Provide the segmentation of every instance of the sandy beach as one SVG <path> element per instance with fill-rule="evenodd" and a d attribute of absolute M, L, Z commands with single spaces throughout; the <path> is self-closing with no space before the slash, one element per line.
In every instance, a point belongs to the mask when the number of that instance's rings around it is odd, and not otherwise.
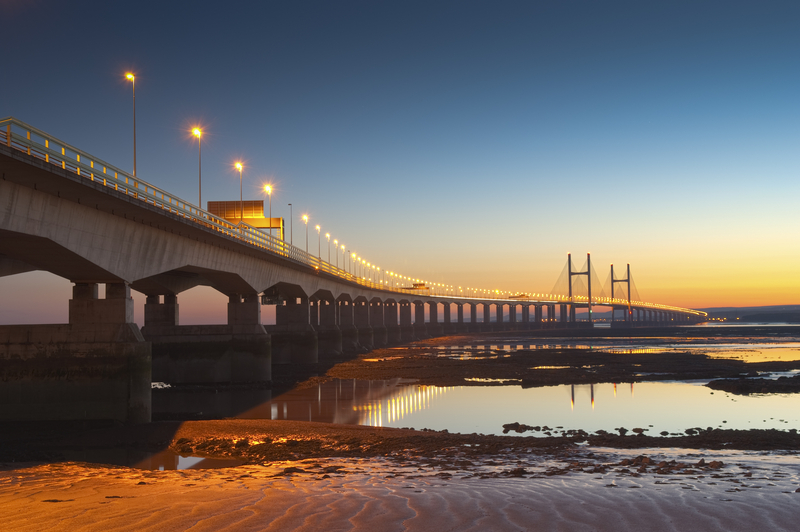
<path fill-rule="evenodd" d="M 505 455 L 502 460 L 489 460 L 439 469 L 416 461 L 401 463 L 392 460 L 330 459 L 281 462 L 222 469 L 159 471 L 102 467 L 76 463 L 6 467 L 0 474 L 1 527 L 5 530 L 132 530 L 143 531 L 200 530 L 421 530 L 564 530 L 671 531 L 794 530 L 800 511 L 800 458 L 796 455 L 764 455 L 748 453 L 713 453 L 662 448 L 648 453 L 595 449 L 591 457 L 566 462 L 539 455 Z M 723 462 L 718 470 L 692 467 L 669 474 L 642 472 L 619 463 L 646 455 L 652 462 L 675 460 L 697 465 L 701 454 L 706 462 Z"/>

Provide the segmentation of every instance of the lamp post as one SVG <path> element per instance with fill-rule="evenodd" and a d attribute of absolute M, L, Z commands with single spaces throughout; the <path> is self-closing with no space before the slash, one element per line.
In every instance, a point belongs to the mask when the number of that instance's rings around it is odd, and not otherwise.
<path fill-rule="evenodd" d="M 199 197 L 198 206 L 202 211 L 202 192 L 201 169 L 201 142 L 202 130 L 199 128 L 194 128 L 191 133 L 198 138 L 198 149 L 199 147 L 198 156 L 198 168 L 199 190 Z"/>
<path fill-rule="evenodd" d="M 342 243 L 341 248 L 343 255 L 343 268 L 346 272 L 346 265 L 345 267 L 346 262 L 345 247 Z M 338 250 L 337 252 L 337 263 L 338 261 Z"/>
<path fill-rule="evenodd" d="M 338 240 L 336 239 L 334 239 L 334 249 L 336 256 L 336 267 L 338 270 L 338 249 L 339 251 Z"/>
<path fill-rule="evenodd" d="M 290 208 L 290 245 L 293 245 L 293 216 L 292 214 L 293 208 L 291 203 L 287 204 Z"/>
<path fill-rule="evenodd" d="M 354 253 L 353 252 L 350 256 L 350 265 L 351 275 L 354 275 L 354 267 L 353 263 L 355 259 L 356 254 Z"/>
<path fill-rule="evenodd" d="M 320 231 L 321 231 L 320 225 L 316 225 L 315 227 L 318 233 L 318 258 L 321 262 L 321 235 Z"/>
<path fill-rule="evenodd" d="M 303 217 L 302 217 L 305 224 L 306 232 L 306 252 L 308 255 L 308 217 L 307 215 L 303 215 Z"/>
<path fill-rule="evenodd" d="M 240 177 L 240 224 L 243 220 L 243 204 L 242 181 L 242 173 L 243 167 L 240 162 L 235 162 L 235 168 L 239 171 Z"/>
<path fill-rule="evenodd" d="M 327 261 L 330 265 L 330 234 L 328 233 L 326 233 L 326 237 L 328 250 L 328 261 Z"/>
<path fill-rule="evenodd" d="M 270 238 L 272 235 L 272 226 L 271 205 L 271 197 L 272 189 L 271 185 L 265 185 L 265 191 L 269 196 L 269 230 Z"/>
<path fill-rule="evenodd" d="M 135 102 L 135 75 L 132 73 L 127 73 L 126 78 L 131 81 L 132 85 L 133 97 L 133 177 L 136 177 L 136 125 Z"/>

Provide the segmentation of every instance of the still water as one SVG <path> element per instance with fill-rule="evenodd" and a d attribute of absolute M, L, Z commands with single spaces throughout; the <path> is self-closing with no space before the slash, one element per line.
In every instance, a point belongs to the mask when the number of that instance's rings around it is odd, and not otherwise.
<path fill-rule="evenodd" d="M 523 389 L 519 386 L 474 386 L 452 387 L 423 386 L 399 379 L 385 381 L 338 380 L 273 396 L 269 390 L 237 391 L 209 394 L 175 392 L 154 396 L 154 413 L 174 417 L 201 418 L 236 417 L 240 418 L 304 420 L 344 424 L 423 428 L 465 433 L 502 434 L 502 424 L 514 422 L 551 427 L 553 434 L 572 429 L 613 431 L 618 427 L 647 429 L 648 434 L 681 433 L 688 428 L 800 428 L 800 394 L 756 394 L 740 396 L 707 388 L 704 382 L 628 382 L 570 386 L 566 385 Z M 763 339 L 742 341 L 707 336 L 700 338 L 608 338 L 549 340 L 540 341 L 505 339 L 503 343 L 487 344 L 426 346 L 423 352 L 431 356 L 470 359 L 504 357 L 511 351 L 562 348 L 594 350 L 600 352 L 631 353 L 672 350 L 688 351 L 755 362 L 800 360 L 800 342 Z M 761 376 L 776 378 L 778 374 Z"/>

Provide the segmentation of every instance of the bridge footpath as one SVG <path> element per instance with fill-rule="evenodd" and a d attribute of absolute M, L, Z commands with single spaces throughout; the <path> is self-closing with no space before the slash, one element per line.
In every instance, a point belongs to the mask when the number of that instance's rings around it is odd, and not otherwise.
<path fill-rule="evenodd" d="M 225 221 L 15 119 L 0 120 L 0 277 L 41 269 L 70 280 L 74 284 L 67 325 L 0 325 L 0 419 L 112 419 L 133 423 L 151 420 L 150 381 L 178 383 L 237 383 L 270 381 L 272 364 L 312 363 L 333 355 L 363 351 L 393 343 L 462 332 L 578 326 L 573 309 L 590 304 L 577 298 L 508 299 L 463 297 L 387 286 L 346 272 L 254 228 Z M 227 323 L 208 326 L 180 326 L 179 294 L 199 285 L 210 286 L 228 296 Z M 628 309 L 626 325 L 690 323 L 703 320 L 698 312 L 653 304 L 613 301 L 608 306 Z M 131 288 L 146 295 L 144 326 L 140 329 L 134 322 Z M 276 325 L 261 325 L 261 306 L 276 305 Z M 105 285 L 105 298 L 99 298 L 99 285 Z"/>

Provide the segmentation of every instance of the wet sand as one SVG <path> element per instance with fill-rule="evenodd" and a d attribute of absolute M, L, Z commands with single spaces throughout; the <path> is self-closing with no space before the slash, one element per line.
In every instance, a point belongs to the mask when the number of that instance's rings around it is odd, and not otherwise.
<path fill-rule="evenodd" d="M 0 472 L 0 527 L 5 530 L 122 530 L 151 531 L 190 530 L 421 530 L 516 530 L 717 531 L 796 530 L 800 461 L 796 456 L 712 455 L 669 449 L 650 456 L 627 456 L 611 450 L 560 462 L 539 456 L 507 454 L 492 461 L 464 463 L 440 468 L 414 462 L 398 463 L 375 459 L 308 460 L 207 470 L 155 471 L 101 467 L 75 463 L 23 466 Z M 687 467 L 667 473 L 640 470 L 643 459 L 653 462 L 686 460 Z M 702 460 L 723 465 L 707 468 L 694 466 Z"/>

